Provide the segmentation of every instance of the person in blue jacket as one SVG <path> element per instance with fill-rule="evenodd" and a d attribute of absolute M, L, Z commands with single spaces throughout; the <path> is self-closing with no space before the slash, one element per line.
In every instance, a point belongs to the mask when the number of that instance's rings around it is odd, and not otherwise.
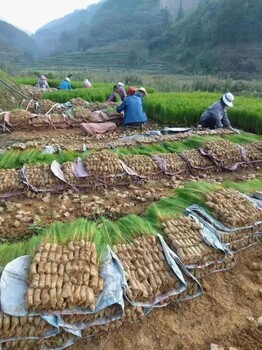
<path fill-rule="evenodd" d="M 58 88 L 58 89 L 63 90 L 68 90 L 72 89 L 70 81 L 70 78 L 68 77 L 66 77 L 60 84 Z"/>
<path fill-rule="evenodd" d="M 145 96 L 148 96 L 148 94 L 145 88 L 144 87 L 140 87 L 138 90 L 137 89 L 135 94 L 142 99 L 143 102 Z"/>
<path fill-rule="evenodd" d="M 128 91 L 128 95 L 123 101 L 116 109 L 118 113 L 124 112 L 123 126 L 140 126 L 144 124 L 147 120 L 147 116 L 143 110 L 142 99 L 134 93 L 136 93 L 136 88 L 134 87 L 130 87 Z"/>

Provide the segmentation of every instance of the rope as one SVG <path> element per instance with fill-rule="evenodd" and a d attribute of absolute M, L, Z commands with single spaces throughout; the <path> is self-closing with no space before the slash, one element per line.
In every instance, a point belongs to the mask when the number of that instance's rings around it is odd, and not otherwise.
<path fill-rule="evenodd" d="M 1 82 L 8 87 L 17 93 L 21 96 L 27 99 L 27 100 L 31 100 L 32 99 L 28 97 L 16 89 L 6 82 L 0 78 L 0 82 Z"/>

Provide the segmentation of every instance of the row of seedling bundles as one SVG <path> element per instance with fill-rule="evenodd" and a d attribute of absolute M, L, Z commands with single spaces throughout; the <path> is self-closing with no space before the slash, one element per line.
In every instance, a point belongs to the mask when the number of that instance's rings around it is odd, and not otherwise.
<path fill-rule="evenodd" d="M 211 173 L 223 170 L 234 170 L 238 168 L 235 164 L 241 164 L 241 166 L 248 166 L 251 158 L 246 158 L 246 162 L 241 162 L 239 157 L 242 157 L 242 149 L 230 142 L 224 141 L 209 142 L 206 146 L 207 151 L 212 150 L 212 154 L 217 157 L 221 156 L 225 161 L 214 162 L 214 157 L 204 157 L 199 150 L 184 151 L 180 154 L 174 153 L 168 153 L 158 154 L 151 157 L 144 155 L 125 155 L 119 156 L 111 151 L 92 152 L 82 159 L 77 159 L 73 162 L 67 162 L 61 165 L 55 161 L 50 165 L 46 164 L 25 165 L 21 170 L 10 169 L 4 170 L 0 170 L 0 191 L 3 195 L 11 193 L 15 194 L 27 189 L 37 192 L 46 191 L 63 191 L 69 187 L 78 188 L 93 188 L 97 186 L 123 186 L 143 180 L 157 180 L 167 176 L 181 176 L 186 177 L 191 174 L 196 175 Z M 262 154 L 260 149 L 252 145 L 257 152 L 256 158 L 262 159 Z M 232 164 L 233 157 L 235 159 Z"/>
<path fill-rule="evenodd" d="M 167 304 L 171 301 L 177 301 L 198 296 L 201 292 L 201 288 L 199 284 L 185 268 L 178 258 L 169 248 L 161 235 L 144 235 L 127 244 L 118 244 L 113 246 L 113 250 L 120 260 L 124 270 L 126 279 L 125 294 L 128 301 L 134 306 L 140 306 L 150 308 L 161 307 Z"/>
<path fill-rule="evenodd" d="M 205 228 L 203 224 L 200 223 L 198 219 L 192 216 L 181 215 L 181 216 L 174 218 L 166 218 L 161 220 L 161 224 L 165 233 L 167 242 L 169 246 L 178 256 L 184 265 L 198 278 L 217 271 L 227 270 L 233 267 L 235 263 L 233 254 L 230 253 L 219 241 L 213 232 Z"/>
<path fill-rule="evenodd" d="M 193 212 L 204 225 L 214 231 L 220 241 L 231 251 L 235 252 L 257 243 L 259 242 L 262 229 L 262 209 L 249 197 L 234 189 L 224 189 L 212 192 L 205 195 L 206 203 L 205 201 L 206 207 L 211 209 L 214 215 L 211 215 L 201 207 L 196 205 L 190 207 Z"/>
<path fill-rule="evenodd" d="M 250 159 L 247 158 L 247 153 L 244 147 L 233 143 L 227 140 L 220 140 L 214 141 L 206 142 L 204 146 L 199 148 L 199 150 L 202 155 L 207 157 L 222 170 L 229 170 L 231 171 L 237 169 L 238 167 L 242 168 L 247 166 Z M 249 153 L 249 157 L 252 157 L 253 152 Z"/>
<path fill-rule="evenodd" d="M 8 264 L 3 272 L 2 278 L 9 284 L 8 288 L 1 286 L 1 304 L 4 314 L 2 314 L 4 321 L 0 325 L 0 334 L 2 334 L 2 342 L 11 342 L 13 338 L 30 339 L 33 334 L 35 340 L 55 335 L 62 330 L 78 337 L 88 333 L 88 327 L 91 335 L 104 328 L 104 324 L 122 319 L 125 306 L 122 287 L 124 279 L 122 268 L 119 261 L 108 246 L 102 257 L 97 255 L 95 244 L 89 241 L 79 240 L 65 244 L 49 243 L 41 244 L 33 258 L 29 260 L 28 267 L 25 271 L 22 279 L 28 279 L 28 286 L 23 286 L 25 298 L 24 304 L 21 308 L 19 295 L 21 291 L 14 297 L 10 309 L 10 292 L 8 295 L 8 289 L 16 287 L 5 277 L 10 273 L 15 275 L 15 263 L 22 265 L 29 256 L 20 257 Z M 29 332 L 19 325 L 25 324 L 24 320 L 28 320 L 33 329 Z M 40 324 L 45 326 L 42 333 L 41 328 L 34 333 L 34 325 Z M 133 313 L 132 311 L 129 316 L 131 320 Z M 23 315 L 27 312 L 26 317 Z"/>
<path fill-rule="evenodd" d="M 61 345 L 65 347 L 73 344 L 80 338 L 75 335 L 61 328 L 58 334 L 49 337 L 45 337 L 52 332 L 52 326 L 42 318 L 39 316 L 29 316 L 17 317 L 6 315 L 0 312 L 0 329 L 4 339 L 7 335 L 9 337 L 9 341 L 2 340 L 2 348 L 0 340 L 0 349 L 11 349 L 15 350 L 19 349 L 28 350 L 43 350 L 61 348 Z M 103 332 L 107 332 L 111 330 L 117 329 L 129 323 L 133 323 L 143 319 L 146 317 L 143 307 L 135 307 L 125 302 L 125 313 L 122 318 L 105 324 L 96 324 L 93 322 L 92 326 L 87 326 L 88 322 L 86 315 L 63 315 L 64 323 L 81 329 L 82 335 L 83 338 L 97 335 Z M 106 308 L 105 312 L 109 318 L 112 309 L 110 309 L 110 313 Z M 1 322 L 5 322 L 5 326 L 3 327 Z M 2 333 L 2 328 L 5 331 Z"/>
<path fill-rule="evenodd" d="M 147 312 L 155 307 L 162 307 L 172 301 L 177 301 L 195 297 L 201 294 L 201 287 L 197 281 L 185 268 L 179 259 L 168 247 L 160 235 L 146 234 L 129 243 L 115 244 L 112 250 L 107 246 L 107 253 L 101 258 L 97 253 L 95 244 L 89 241 L 82 240 L 70 242 L 64 244 L 52 243 L 42 243 L 28 265 L 28 274 L 25 268 L 25 277 L 28 281 L 28 285 L 25 290 L 25 304 L 24 308 L 28 313 L 29 320 L 33 325 L 38 322 L 40 316 L 56 329 L 60 329 L 78 337 L 88 336 L 108 328 L 107 324 L 113 324 L 109 327 L 116 328 L 127 322 L 133 322 L 144 317 Z M 20 317 L 16 317 L 18 327 L 15 332 L 8 333 L 8 328 L 5 324 L 5 338 L 10 340 L 24 331 L 19 330 Z M 3 287 L 1 291 L 2 296 L 1 301 L 9 297 Z M 17 302 L 12 300 L 13 315 L 17 312 Z M 33 331 L 23 333 L 24 338 L 30 337 Z M 9 263 L 5 269 L 12 272 Z M 6 279 L 4 269 L 2 278 Z M 21 257 L 15 260 L 25 258 Z"/>

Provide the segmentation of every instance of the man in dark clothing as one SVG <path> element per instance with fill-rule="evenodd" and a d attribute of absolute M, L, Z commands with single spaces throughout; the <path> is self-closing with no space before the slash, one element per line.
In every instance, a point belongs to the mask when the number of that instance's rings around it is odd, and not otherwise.
<path fill-rule="evenodd" d="M 201 115 L 200 122 L 199 122 L 202 127 L 212 129 L 221 128 L 225 128 L 232 129 L 227 113 L 227 108 L 233 106 L 234 96 L 229 92 L 223 95 L 220 100 L 213 104 Z"/>

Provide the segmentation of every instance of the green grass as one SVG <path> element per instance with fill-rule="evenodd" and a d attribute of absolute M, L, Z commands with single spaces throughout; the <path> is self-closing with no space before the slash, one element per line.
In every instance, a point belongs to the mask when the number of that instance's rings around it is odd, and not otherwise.
<path fill-rule="evenodd" d="M 59 154 L 42 154 L 42 151 L 37 149 L 19 150 L 15 150 L 9 150 L 0 155 L 0 169 L 9 169 L 13 168 L 16 169 L 20 169 L 23 165 L 28 164 L 51 164 L 55 160 L 62 164 L 63 163 L 69 161 L 73 161 L 77 158 L 85 154 L 71 151 L 63 151 Z"/>
<path fill-rule="evenodd" d="M 153 95 L 149 95 L 145 100 L 145 110 L 148 115 L 155 120 L 161 123 L 173 126 L 188 126 L 197 125 L 201 115 L 210 105 L 220 99 L 221 93 L 194 92 L 192 93 L 154 93 Z M 233 126 L 251 132 L 258 134 L 262 134 L 262 116 L 261 112 L 262 108 L 262 103 L 261 98 L 242 96 L 236 96 L 235 98 L 234 107 L 228 109 L 229 118 Z"/>

